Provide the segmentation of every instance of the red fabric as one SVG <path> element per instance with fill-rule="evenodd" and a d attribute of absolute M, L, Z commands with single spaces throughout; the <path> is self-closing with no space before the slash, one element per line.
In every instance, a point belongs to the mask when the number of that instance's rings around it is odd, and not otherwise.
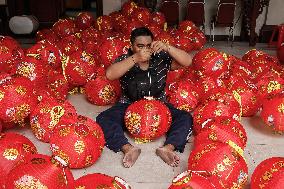
<path fill-rule="evenodd" d="M 273 157 L 266 159 L 257 165 L 251 177 L 251 189 L 280 189 L 284 187 L 283 177 L 284 172 L 284 168 L 283 166 L 284 162 L 284 158 L 282 157 Z"/>
<path fill-rule="evenodd" d="M 130 133 L 132 137 L 133 137 L 139 141 L 140 140 L 145 141 L 152 140 L 156 139 L 161 136 L 167 132 L 170 126 L 172 120 L 170 112 L 166 105 L 164 105 L 161 101 L 155 100 L 149 100 L 144 99 L 137 101 L 130 105 L 127 109 L 125 113 L 125 117 L 124 118 L 126 127 Z"/>
<path fill-rule="evenodd" d="M 58 126 L 53 130 L 53 134 L 50 139 L 50 143 L 52 152 L 54 156 L 58 156 L 66 162 L 70 168 L 84 168 L 93 165 L 97 161 L 101 154 L 105 144 L 104 134 L 100 126 L 96 122 L 89 118 L 84 116 L 78 115 L 77 120 L 70 124 Z"/>
<path fill-rule="evenodd" d="M 37 188 L 56 189 L 54 188 L 61 189 L 67 189 L 69 184 L 73 184 L 74 180 L 73 176 L 70 170 L 65 166 L 64 166 L 54 158 L 50 157 L 46 155 L 39 154 L 35 154 L 27 157 L 24 161 L 12 170 L 8 175 L 9 179 L 6 182 L 6 189 L 23 188 Z"/>
<path fill-rule="evenodd" d="M 248 180 L 248 168 L 246 163 L 244 159 L 235 149 L 231 147 L 227 144 L 217 142 L 213 142 L 205 145 L 200 145 L 195 148 L 191 153 L 189 157 L 188 164 L 188 169 L 195 171 L 207 171 L 212 176 L 208 179 L 218 188 L 222 188 L 226 189 L 235 187 L 238 188 L 243 188 Z"/>
<path fill-rule="evenodd" d="M 0 155 L 1 153 L 0 160 L 0 188 L 4 185 L 6 180 L 8 180 L 7 177 L 8 173 L 26 157 L 32 154 L 36 154 L 37 150 L 33 143 L 27 138 L 24 136 L 16 133 L 10 132 L 6 132 L 8 133 L 4 133 L 0 134 Z"/>

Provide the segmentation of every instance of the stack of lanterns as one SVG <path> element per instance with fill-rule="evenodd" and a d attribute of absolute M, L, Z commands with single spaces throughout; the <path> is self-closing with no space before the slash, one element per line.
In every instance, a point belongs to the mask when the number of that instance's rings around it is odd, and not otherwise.
<path fill-rule="evenodd" d="M 164 15 L 159 12 L 150 13 L 147 9 L 138 6 L 132 1 L 127 1 L 120 12 L 114 12 L 109 15 L 104 15 L 96 19 L 89 13 L 81 13 L 74 19 L 70 18 L 62 19 L 55 23 L 51 29 L 45 29 L 38 32 L 37 37 L 38 42 L 24 52 L 16 41 L 9 37 L 0 36 L 0 132 L 2 127 L 6 129 L 11 127 L 15 124 L 23 124 L 28 117 L 34 133 L 39 140 L 51 143 L 51 149 L 55 158 L 37 156 L 25 161 L 27 165 L 22 164 L 10 174 L 11 179 L 5 188 L 27 187 L 31 185 L 23 185 L 23 180 L 28 180 L 32 184 L 37 183 L 39 187 L 56 188 L 66 188 L 66 172 L 59 168 L 60 182 L 54 181 L 53 185 L 38 177 L 42 172 L 28 176 L 24 175 L 33 167 L 38 165 L 42 169 L 49 170 L 60 161 L 73 168 L 80 168 L 92 165 L 99 157 L 105 142 L 102 132 L 96 123 L 88 118 L 76 114 L 75 109 L 66 100 L 67 92 L 74 87 L 85 87 L 86 96 L 91 103 L 98 105 L 107 105 L 115 103 L 119 98 L 121 92 L 118 81 L 109 81 L 105 76 L 105 70 L 120 54 L 127 53 L 130 32 L 135 28 L 142 26 L 148 27 L 154 33 L 154 40 L 159 40 L 182 49 L 188 52 L 201 49 L 206 41 L 204 34 L 191 21 L 184 21 L 179 24 L 177 29 L 166 28 Z M 194 56 L 192 70 L 181 69 L 170 73 L 167 82 L 168 87 L 167 94 L 168 99 L 176 108 L 194 113 L 194 129 L 196 136 L 193 150 L 189 158 L 189 170 L 175 178 L 170 188 L 192 187 L 207 188 L 242 188 L 247 180 L 247 167 L 243 157 L 243 152 L 247 140 L 245 130 L 239 122 L 242 116 L 253 116 L 260 110 L 262 120 L 276 132 L 283 132 L 282 118 L 284 111 L 283 94 L 283 70 L 276 59 L 258 50 L 251 50 L 244 55 L 241 60 L 212 48 L 208 48 L 200 51 Z M 157 100 L 141 100 L 129 106 L 125 115 L 126 126 L 137 142 L 151 141 L 166 133 L 171 123 L 171 115 L 166 106 Z M 116 184 L 120 187 L 128 188 L 128 185 L 121 185 L 116 179 L 103 175 L 87 176 L 82 182 L 87 183 L 94 178 L 107 178 L 105 183 L 101 183 L 97 186 Z M 269 184 L 272 188 L 280 185 L 275 178 Z M 6 152 L 14 159 L 16 150 Z M 270 167 L 262 166 L 261 170 L 273 169 Z M 78 188 L 86 185 L 79 183 Z M 260 179 L 252 179 L 253 183 Z M 276 164 L 272 160 L 274 169 Z M 13 77 L 8 74 L 17 74 Z M 284 175 L 281 171 L 278 176 Z"/>

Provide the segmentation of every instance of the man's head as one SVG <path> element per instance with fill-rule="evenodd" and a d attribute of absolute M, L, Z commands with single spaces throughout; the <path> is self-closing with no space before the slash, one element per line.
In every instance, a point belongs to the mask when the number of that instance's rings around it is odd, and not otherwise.
<path fill-rule="evenodd" d="M 131 34 L 130 40 L 132 45 L 132 50 L 133 52 L 137 52 L 138 51 L 147 48 L 145 49 L 149 49 L 151 48 L 151 44 L 153 40 L 153 35 L 151 31 L 148 28 L 144 27 L 139 27 L 141 28 L 137 28 L 132 31 Z"/>

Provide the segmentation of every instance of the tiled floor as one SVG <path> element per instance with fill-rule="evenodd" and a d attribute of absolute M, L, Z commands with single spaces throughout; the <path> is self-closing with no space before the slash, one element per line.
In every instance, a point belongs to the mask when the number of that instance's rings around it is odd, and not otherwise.
<path fill-rule="evenodd" d="M 91 173 L 99 172 L 113 176 L 118 176 L 126 180 L 130 184 L 133 189 L 167 189 L 175 175 L 187 170 L 187 162 L 189 154 L 192 148 L 192 143 L 193 139 L 186 145 L 185 152 L 179 155 L 181 158 L 181 162 L 179 167 L 173 168 L 167 165 L 159 158 L 155 154 L 155 149 L 164 143 L 164 136 L 156 141 L 150 143 L 137 145 L 142 149 L 141 155 L 134 166 L 128 169 L 123 167 L 121 163 L 122 159 L 122 153 L 115 153 L 106 148 L 104 148 L 102 155 L 96 163 L 90 167 L 83 169 L 72 170 L 75 178 Z M 274 134 L 264 126 L 264 123 L 256 116 L 251 118 L 243 118 L 241 122 L 244 126 L 248 136 L 248 142 L 245 151 L 245 156 L 249 169 L 249 175 L 251 175 L 254 169 L 260 162 L 269 157 L 276 156 L 284 156 L 284 140 L 283 136 Z M 106 109 L 109 107 L 101 107 L 93 105 L 87 102 L 83 94 L 68 96 L 68 100 L 76 107 L 78 114 L 84 115 L 94 119 L 101 111 Z M 241 57 L 245 52 L 252 48 L 246 43 L 235 42 L 233 48 L 225 42 L 216 42 L 215 47 L 221 51 Z M 40 153 L 46 154 L 50 154 L 49 145 L 38 141 L 29 129 L 16 129 L 17 132 L 22 133 L 34 142 Z M 256 48 L 264 51 L 275 56 L 275 50 L 272 48 L 267 48 L 265 44 L 257 44 Z M 246 188 L 247 189 L 249 188 L 249 183 Z M 210 47 L 211 43 L 206 46 Z M 131 138 L 130 141 L 134 142 Z"/>

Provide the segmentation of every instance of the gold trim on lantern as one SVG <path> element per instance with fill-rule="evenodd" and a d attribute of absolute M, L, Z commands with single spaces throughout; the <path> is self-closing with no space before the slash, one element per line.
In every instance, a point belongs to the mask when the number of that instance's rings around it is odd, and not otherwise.
<path fill-rule="evenodd" d="M 9 149 L 5 149 L 3 153 L 3 157 L 8 160 L 16 160 L 19 155 L 19 153 L 17 149 L 13 148 L 7 148 Z"/>

